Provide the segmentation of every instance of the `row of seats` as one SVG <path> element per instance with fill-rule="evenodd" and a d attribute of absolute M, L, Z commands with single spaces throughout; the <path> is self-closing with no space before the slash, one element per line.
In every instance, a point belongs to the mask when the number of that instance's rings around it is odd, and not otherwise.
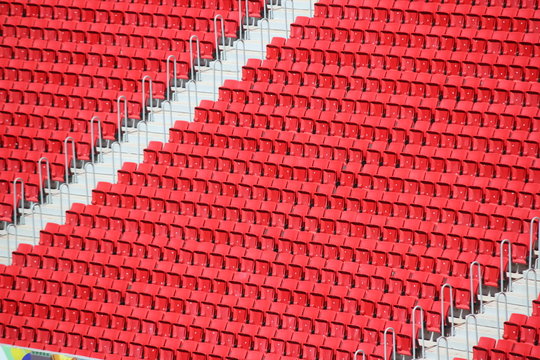
<path fill-rule="evenodd" d="M 145 185 L 154 183 L 158 186 L 170 180 L 163 176 L 168 165 L 179 166 L 186 168 L 232 172 L 238 174 L 254 175 L 287 180 L 309 181 L 324 184 L 334 184 L 338 183 L 342 186 L 433 196 L 472 201 L 488 201 L 497 205 L 504 200 L 505 204 L 512 205 L 518 203 L 522 206 L 533 209 L 538 205 L 537 200 L 538 194 L 534 183 L 525 184 L 521 181 L 511 181 L 479 178 L 472 176 L 436 173 L 424 174 L 423 170 L 404 169 L 376 164 L 347 163 L 343 169 L 338 160 L 313 159 L 305 158 L 305 165 L 297 165 L 292 156 L 277 154 L 260 154 L 241 150 L 223 149 L 190 145 L 175 144 L 162 148 L 156 157 L 147 152 L 146 166 L 141 166 L 145 174 L 134 184 Z M 152 175 L 147 176 L 152 163 L 163 165 L 154 167 Z M 442 178 L 454 181 L 448 185 Z M 381 172 L 377 175 L 371 175 L 377 169 Z M 172 178 L 172 187 L 177 182 Z M 194 149 L 201 149 L 197 153 L 193 153 Z M 170 184 L 164 186 L 170 188 Z"/>
<path fill-rule="evenodd" d="M 511 340 L 534 345 L 538 345 L 538 343 L 540 332 L 540 317 L 536 316 L 528 316 L 520 314 L 512 314 L 509 320 L 504 323 L 504 331 L 503 338 L 507 340 Z"/>
<path fill-rule="evenodd" d="M 537 32 L 540 28 L 539 16 L 535 9 L 527 8 L 511 9 L 500 7 L 490 7 L 489 12 L 466 5 L 428 3 L 422 6 L 411 5 L 404 1 L 394 3 L 393 7 L 383 8 L 369 4 L 367 5 L 349 4 L 345 2 L 337 3 L 330 1 L 322 1 L 314 4 L 314 16 L 320 18 L 333 18 L 355 20 L 366 20 L 419 25 L 426 25 L 480 29 L 521 32 Z"/>

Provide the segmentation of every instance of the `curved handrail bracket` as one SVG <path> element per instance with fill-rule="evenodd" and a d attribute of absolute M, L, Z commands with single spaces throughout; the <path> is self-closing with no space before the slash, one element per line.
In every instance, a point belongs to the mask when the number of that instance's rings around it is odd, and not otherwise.
<path fill-rule="evenodd" d="M 261 38 L 260 37 L 261 54 L 261 58 L 264 59 L 265 57 L 264 35 L 264 28 L 263 24 L 266 24 L 267 42 L 268 43 L 272 42 L 271 41 L 270 29 L 269 20 L 265 18 L 264 18 L 260 20 Z"/>
<path fill-rule="evenodd" d="M 219 62 L 220 68 L 220 83 L 224 82 L 223 81 L 223 66 L 222 61 L 218 59 L 219 60 L 214 61 L 213 66 L 213 100 L 216 101 L 216 97 L 218 85 L 216 82 L 216 64 L 218 64 Z"/>
<path fill-rule="evenodd" d="M 123 128 L 128 126 L 128 104 L 127 99 L 124 95 L 120 95 L 117 99 L 117 137 L 120 142 L 124 141 L 124 136 L 123 135 L 124 133 Z M 123 100 L 124 119 L 124 123 L 122 125 L 121 119 L 122 121 L 122 109 L 120 105 Z M 126 142 L 127 140 L 127 131 L 125 134 Z"/>
<path fill-rule="evenodd" d="M 507 290 L 511 292 L 512 290 L 512 245 L 510 240 L 504 239 L 500 244 L 500 283 L 501 291 L 504 291 L 504 275 L 505 271 L 504 264 L 504 245 L 507 244 L 508 248 L 508 272 L 507 270 L 508 285 Z"/>
<path fill-rule="evenodd" d="M 535 296 L 538 294 L 538 282 L 537 273 L 535 269 L 531 268 L 528 268 L 523 274 L 525 278 L 526 288 L 526 299 L 527 313 L 529 317 L 531 314 L 531 304 L 529 290 L 529 275 L 531 271 L 534 274 Z"/>
<path fill-rule="evenodd" d="M 424 310 L 420 305 L 416 305 L 412 310 L 412 339 L 413 347 L 412 349 L 413 359 L 416 359 L 416 340 L 417 342 L 416 329 L 417 324 L 416 317 L 416 312 L 420 310 L 421 337 L 422 335 L 422 357 L 424 357 L 425 351 L 425 335 L 424 337 L 425 330 L 424 325 L 425 327 L 424 320 Z"/>
<path fill-rule="evenodd" d="M 473 352 L 468 349 L 470 349 L 469 342 L 469 320 L 470 318 L 474 319 L 475 331 L 476 340 L 475 343 L 478 343 L 479 338 L 478 335 L 478 328 L 477 319 L 475 315 L 473 314 L 468 314 L 465 319 L 466 340 L 467 355 L 467 359 L 470 360 L 470 353 Z"/>
<path fill-rule="evenodd" d="M 9 224 L 6 226 L 7 238 L 7 254 L 6 258 L 8 259 L 8 265 L 11 265 L 12 259 L 11 252 L 12 254 L 11 247 L 11 236 L 10 229 L 12 228 L 14 229 L 15 241 L 15 246 L 18 247 L 18 229 L 16 225 L 14 224 Z"/>
<path fill-rule="evenodd" d="M 150 122 L 150 115 L 147 120 L 146 113 L 147 108 L 146 97 L 146 93 L 145 84 L 147 80 L 149 84 L 149 105 L 152 110 L 153 106 L 153 83 L 152 78 L 148 75 L 144 75 L 141 81 L 142 83 L 142 121 L 146 122 L 148 119 Z"/>
<path fill-rule="evenodd" d="M 533 217 L 531 220 L 530 224 L 529 243 L 529 268 L 533 268 L 533 257 L 535 250 L 540 248 L 540 217 Z M 535 222 L 538 222 L 537 231 L 537 236 L 536 247 L 534 244 L 534 226 Z"/>
<path fill-rule="evenodd" d="M 117 173 L 115 161 L 116 155 L 114 148 L 114 145 L 117 144 L 119 149 L 119 153 L 120 167 L 121 167 L 123 162 L 122 155 L 122 147 L 121 143 L 117 142 L 113 142 L 111 145 L 112 157 L 112 182 L 116 184 L 117 178 Z"/>
<path fill-rule="evenodd" d="M 471 308 L 471 312 L 475 311 L 474 310 L 474 278 L 473 274 L 475 264 L 477 267 L 477 275 L 479 283 L 480 305 L 479 313 L 483 313 L 483 297 L 482 278 L 482 274 L 481 270 L 482 270 L 481 264 L 477 261 L 473 261 L 470 265 L 469 272 L 470 286 Z"/>
<path fill-rule="evenodd" d="M 45 161 L 46 168 L 47 182 L 48 194 L 51 195 L 51 176 L 49 159 L 46 157 L 41 157 L 37 163 L 38 168 L 39 186 L 39 190 L 41 195 L 43 190 L 44 191 L 43 181 L 42 170 L 42 161 Z M 49 196 L 45 197 L 47 203 L 51 204 L 51 200 Z M 43 197 L 40 201 L 44 201 Z"/>
<path fill-rule="evenodd" d="M 236 68 L 237 80 L 240 80 L 240 76 L 241 72 L 240 69 L 239 52 L 239 48 L 238 44 L 242 44 L 243 58 L 243 63 L 247 62 L 246 61 L 246 47 L 245 43 L 241 38 L 234 43 L 235 48 L 236 62 Z"/>
<path fill-rule="evenodd" d="M 168 134 L 166 122 L 166 117 L 165 104 L 168 104 L 169 108 L 169 129 L 173 127 L 173 110 L 171 102 L 167 100 L 166 100 L 162 102 L 162 108 L 163 132 L 164 140 L 163 138 L 164 143 L 167 142 L 167 136 Z"/>
<path fill-rule="evenodd" d="M 501 325 L 500 321 L 499 304 L 499 299 L 501 295 L 504 296 L 505 304 L 505 319 L 508 319 L 508 302 L 506 294 L 504 292 L 500 292 L 495 295 L 496 307 L 497 322 L 498 338 L 501 338 Z"/>
<path fill-rule="evenodd" d="M 190 66 L 190 70 L 195 72 L 193 77 L 194 81 L 200 81 L 201 79 L 201 59 L 200 44 L 199 37 L 196 35 L 191 35 L 189 39 L 189 44 Z M 196 41 L 196 45 L 197 65 L 197 71 L 195 70 L 193 62 L 193 39 L 197 40 Z"/>
<path fill-rule="evenodd" d="M 64 186 L 67 190 L 68 198 L 68 209 L 71 202 L 71 195 L 70 191 L 69 184 L 65 183 L 61 183 L 59 187 L 60 200 L 60 204 L 59 208 L 60 212 L 60 221 L 62 224 L 65 220 L 64 212 L 63 207 L 63 203 L 64 201 L 63 196 L 63 192 L 62 190 Z"/>
<path fill-rule="evenodd" d="M 355 351 L 354 356 L 354 360 L 358 360 L 357 359 L 358 354 L 362 354 L 362 360 L 366 360 L 366 356 L 364 350 L 360 349 L 359 349 Z"/>
<path fill-rule="evenodd" d="M 72 168 L 76 168 L 77 159 L 76 157 L 76 153 L 75 140 L 70 136 L 69 136 L 65 138 L 63 150 L 64 150 L 65 169 L 65 183 L 69 183 L 69 168 L 68 161 L 69 163 L 67 144 L 70 140 L 71 144 L 72 152 Z M 72 179 L 75 184 L 76 182 L 76 172 L 73 173 L 73 177 Z"/>
<path fill-rule="evenodd" d="M 186 87 L 188 94 L 188 106 L 189 118 L 189 122 L 193 122 L 194 121 L 193 116 L 192 104 L 191 97 L 191 89 L 190 84 L 193 84 L 195 92 L 195 103 L 198 104 L 198 91 L 197 82 L 196 82 L 192 79 L 191 79 L 186 82 Z"/>
<path fill-rule="evenodd" d="M 437 348 L 437 357 L 439 360 L 441 359 L 440 354 L 440 340 L 442 339 L 445 341 L 446 345 L 446 358 L 447 360 L 451 359 L 449 356 L 449 350 L 448 339 L 444 336 L 439 336 L 441 337 L 437 338 L 436 344 Z"/>
<path fill-rule="evenodd" d="M 18 224 L 17 208 L 19 205 L 18 196 L 17 183 L 21 183 L 21 200 L 19 209 L 21 214 L 20 219 L 20 224 L 24 224 L 24 215 L 25 193 L 25 181 L 21 177 L 17 177 L 12 181 L 13 187 L 13 220 L 14 224 Z"/>
<path fill-rule="evenodd" d="M 32 227 L 33 243 L 34 247 L 37 243 L 36 227 L 35 222 L 35 208 L 38 207 L 39 209 L 40 221 L 40 225 L 38 229 L 38 231 L 43 228 L 43 216 L 42 209 L 40 204 L 34 203 L 32 206 L 31 210 L 32 216 Z"/>
<path fill-rule="evenodd" d="M 140 135 L 140 125 L 143 124 L 145 125 L 146 143 L 147 145 L 148 143 L 148 123 L 147 125 L 146 121 L 142 121 L 137 124 L 137 138 L 138 142 L 137 155 L 137 162 L 140 163 L 141 148 Z"/>
<path fill-rule="evenodd" d="M 90 162 L 89 162 L 84 165 L 85 184 L 86 200 L 86 204 L 90 204 L 89 189 L 94 189 L 96 186 L 96 180 L 95 165 Z M 92 170 L 93 178 L 93 182 L 91 186 L 89 184 L 88 177 L 88 173 L 87 166 L 91 166 Z"/>
<path fill-rule="evenodd" d="M 387 327 L 384 331 L 383 335 L 384 359 L 388 359 L 387 352 L 387 334 L 390 329 L 392 332 L 392 356 L 393 360 L 396 360 L 397 353 L 396 350 L 396 333 L 394 328 L 392 327 Z"/>
<path fill-rule="evenodd" d="M 97 143 L 95 143 L 94 132 L 94 121 L 97 120 L 98 124 L 98 139 L 101 144 L 102 138 L 103 140 L 102 131 L 102 123 L 99 117 L 97 116 L 93 116 L 90 121 L 91 139 L 91 162 L 95 164 L 95 156 L 94 152 L 97 151 L 97 147 L 98 147 Z M 99 157 L 101 156 L 101 152 L 99 152 L 98 159 L 99 162 Z"/>
<path fill-rule="evenodd" d="M 225 39 L 224 17 L 220 14 L 216 14 L 213 21 L 214 30 L 214 34 L 216 57 L 219 60 L 226 60 L 226 57 L 225 46 L 226 48 Z M 220 51 L 219 46 L 218 32 L 217 23 L 219 19 L 221 22 L 221 35 L 223 51 Z"/>
<path fill-rule="evenodd" d="M 441 286 L 440 294 L 441 302 L 441 335 L 444 336 L 444 325 L 446 320 L 446 316 L 444 311 L 444 307 L 445 297 L 444 292 L 445 288 L 449 288 L 450 294 L 450 302 L 449 300 L 451 315 L 451 328 L 450 335 L 452 336 L 454 333 L 454 329 L 455 325 L 454 320 L 454 305 L 453 300 L 454 302 L 453 291 L 453 286 L 447 283 Z"/>
<path fill-rule="evenodd" d="M 295 16 L 293 0 L 282 0 L 283 5 L 284 9 L 285 21 L 285 26 L 286 36 L 288 39 L 289 35 L 289 28 L 288 13 L 287 1 L 290 1 L 291 3 L 292 22 L 294 22 L 295 18 Z"/>
<path fill-rule="evenodd" d="M 170 62 L 172 58 L 173 64 L 173 75 L 174 85 L 173 85 L 176 89 L 177 85 L 177 81 L 178 77 L 177 72 L 177 60 L 175 56 L 171 54 L 167 57 L 166 62 L 166 100 L 168 101 L 175 100 L 171 98 L 172 89 L 171 91 L 170 72 Z"/>

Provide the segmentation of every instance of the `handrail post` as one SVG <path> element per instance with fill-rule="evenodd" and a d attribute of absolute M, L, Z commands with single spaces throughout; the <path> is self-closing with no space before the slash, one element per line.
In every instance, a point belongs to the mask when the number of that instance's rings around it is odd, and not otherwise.
<path fill-rule="evenodd" d="M 477 319 L 475 315 L 473 314 L 468 314 L 465 319 L 466 340 L 467 354 L 467 359 L 470 360 L 470 356 L 469 337 L 469 318 L 475 319 L 474 320 L 476 341 L 477 344 L 478 342 L 478 328 Z"/>
<path fill-rule="evenodd" d="M 264 30 L 263 23 L 267 24 L 266 25 L 267 35 L 267 42 L 269 43 L 271 42 L 270 29 L 269 20 L 265 18 L 261 19 L 260 20 L 261 38 L 260 42 L 261 48 L 261 59 L 264 59 L 265 55 L 264 36 Z"/>
<path fill-rule="evenodd" d="M 39 186 L 40 196 L 44 190 L 42 172 L 42 161 L 45 160 L 46 168 L 47 182 L 48 194 L 51 195 L 51 176 L 49 159 L 48 158 L 43 156 L 37 161 L 38 168 Z M 51 201 L 48 196 L 46 198 L 44 195 L 44 199 L 45 198 L 47 203 L 51 203 Z M 44 201 L 43 199 L 40 200 Z"/>
<path fill-rule="evenodd" d="M 40 226 L 39 229 L 43 228 L 43 216 L 41 206 L 40 204 L 34 203 L 31 210 L 32 216 L 32 229 L 33 241 L 33 245 L 36 245 L 37 243 L 36 229 L 35 222 L 35 207 L 39 207 L 40 222 Z"/>
<path fill-rule="evenodd" d="M 240 43 L 242 44 L 243 56 L 243 64 L 246 60 L 246 49 L 245 42 L 241 39 L 240 39 L 236 41 L 234 45 L 235 46 L 236 62 L 236 68 L 237 80 L 240 80 L 240 70 L 239 51 L 238 44 Z"/>
<path fill-rule="evenodd" d="M 362 355 L 362 360 L 366 360 L 365 351 L 361 349 L 357 349 L 359 350 L 356 350 L 354 354 L 354 359 L 352 360 L 357 360 L 357 357 L 360 352 Z"/>
<path fill-rule="evenodd" d="M 245 39 L 250 39 L 249 34 L 249 1 L 247 0 L 245 0 L 245 10 L 246 14 L 245 19 L 245 27 L 246 25 L 245 32 Z"/>
<path fill-rule="evenodd" d="M 445 299 L 444 293 L 444 289 L 448 287 L 450 292 L 450 302 L 449 300 L 451 315 L 451 327 L 450 336 L 453 336 L 454 332 L 454 307 L 453 300 L 454 302 L 453 291 L 453 286 L 447 283 L 441 286 L 441 291 L 440 295 L 441 299 L 441 335 L 444 336 L 444 327 L 446 318 L 444 310 L 444 297 Z"/>
<path fill-rule="evenodd" d="M 73 158 L 72 159 L 72 167 L 76 169 L 76 160 L 77 162 L 76 153 L 75 140 L 70 136 L 69 136 L 65 138 L 64 143 L 64 148 L 65 172 L 65 183 L 69 183 L 69 169 L 68 162 L 69 162 L 67 145 L 68 141 L 71 141 L 72 153 Z M 76 182 L 76 172 L 74 171 L 72 180 L 75 184 Z"/>
<path fill-rule="evenodd" d="M 295 18 L 294 7 L 293 0 L 282 0 L 285 12 L 284 11 L 285 19 L 285 24 L 286 36 L 288 39 L 289 35 L 289 26 L 287 14 L 288 12 L 287 1 L 290 1 L 291 3 L 292 22 L 294 22 Z"/>
<path fill-rule="evenodd" d="M 189 39 L 189 43 L 190 65 L 190 69 L 195 72 L 194 73 L 193 80 L 194 78 L 196 82 L 201 80 L 200 69 L 201 71 L 201 61 L 200 44 L 199 37 L 196 35 L 191 35 Z M 195 71 L 195 70 L 193 62 L 193 49 L 192 45 L 193 39 L 196 39 L 196 44 L 197 66 L 197 70 L 199 71 Z"/>
<path fill-rule="evenodd" d="M 383 342 L 384 359 L 386 360 L 388 358 L 387 355 L 387 333 L 390 329 L 392 332 L 392 356 L 393 360 L 396 360 L 396 333 L 394 328 L 392 327 L 388 327 L 384 330 L 383 337 L 384 337 Z"/>
<path fill-rule="evenodd" d="M 97 116 L 93 116 L 90 121 L 91 133 L 91 159 L 92 163 L 95 163 L 95 158 L 94 151 L 97 151 L 98 146 L 94 138 L 94 122 L 97 118 L 98 126 L 98 139 L 100 143 L 100 148 L 101 146 L 101 142 L 103 137 L 102 134 L 102 124 L 101 119 Z M 98 156 L 98 162 L 101 155 L 101 151 Z"/>
<path fill-rule="evenodd" d="M 216 64 L 219 63 L 220 67 L 220 81 L 222 84 L 223 80 L 223 66 L 222 61 L 218 59 L 219 60 L 214 61 L 213 66 L 213 100 L 216 101 L 217 86 L 216 81 Z"/>
<path fill-rule="evenodd" d="M 169 104 L 169 119 L 170 125 L 169 123 L 169 128 L 173 128 L 173 111 L 171 102 L 168 100 L 166 100 L 162 102 L 162 114 L 163 126 L 163 130 L 164 140 L 163 138 L 164 143 L 167 142 L 167 135 L 168 133 L 166 123 L 165 104 Z"/>
<path fill-rule="evenodd" d="M 190 84 L 193 84 L 195 89 L 195 99 L 196 105 L 198 102 L 198 93 L 197 82 L 196 82 L 192 79 L 191 79 L 186 82 L 186 87 L 188 94 L 188 103 L 189 121 L 193 123 L 193 115 L 191 97 L 191 91 Z"/>
<path fill-rule="evenodd" d="M 416 342 L 417 338 L 416 333 L 416 312 L 420 310 L 420 322 L 421 326 L 422 344 L 422 357 L 424 357 L 425 351 L 425 340 L 424 331 L 425 333 L 424 324 L 424 311 L 423 309 L 420 305 L 416 305 L 412 310 L 412 332 L 413 350 L 412 348 L 413 359 L 416 359 Z"/>
<path fill-rule="evenodd" d="M 120 95 L 117 99 L 117 133 L 118 141 L 120 142 L 124 141 L 123 137 L 125 137 L 127 142 L 127 132 L 123 136 L 123 128 L 128 126 L 128 104 L 127 99 L 124 95 Z M 124 124 L 121 122 L 122 116 L 121 112 L 122 112 L 120 104 L 122 100 L 123 101 L 124 119 Z"/>
<path fill-rule="evenodd" d="M 535 251 L 535 248 L 540 248 L 540 217 L 533 217 L 531 220 L 530 224 L 529 243 L 529 268 L 533 268 L 533 255 Z M 533 242 L 534 236 L 534 224 L 537 220 L 538 221 L 537 232 L 537 240 L 536 245 L 535 247 Z"/>
<path fill-rule="evenodd" d="M 243 28 L 242 30 L 243 25 L 242 6 L 242 0 L 238 0 L 238 13 L 239 35 L 239 39 L 237 40 L 242 40 L 244 39 Z M 248 0 L 244 0 L 246 1 Z M 247 14 L 246 15 L 247 17 Z"/>
<path fill-rule="evenodd" d="M 178 77 L 177 72 L 177 60 L 175 56 L 171 54 L 167 57 L 166 62 L 166 100 L 168 101 L 172 100 L 171 98 L 171 94 L 170 69 L 170 64 L 171 58 L 173 61 L 173 72 L 174 86 L 176 89 L 177 85 L 177 81 Z"/>
<path fill-rule="evenodd" d="M 11 239 L 10 228 L 14 228 L 15 242 L 15 246 L 18 247 L 18 229 L 16 225 L 14 224 L 9 224 L 6 226 L 7 236 L 7 253 L 8 265 L 11 265 L 12 261 L 11 250 L 11 243 L 10 245 Z"/>
<path fill-rule="evenodd" d="M 529 273 L 533 271 L 534 277 L 535 293 L 535 297 L 538 293 L 538 286 L 537 282 L 538 282 L 536 269 L 530 268 L 524 272 L 524 274 L 526 285 L 526 299 L 527 313 L 529 317 L 531 314 L 531 308 L 530 304 L 531 304 L 530 300 L 529 287 Z"/>
<path fill-rule="evenodd" d="M 121 143 L 117 142 L 113 142 L 111 145 L 112 157 L 112 182 L 115 183 L 117 179 L 116 178 L 116 166 L 115 162 L 116 154 L 115 155 L 114 145 L 117 144 L 119 149 L 119 153 L 120 165 L 121 168 L 123 162 L 122 155 L 122 147 Z"/>
<path fill-rule="evenodd" d="M 148 144 L 148 124 L 144 121 L 145 122 L 142 121 L 137 124 L 137 137 L 138 141 L 137 156 L 137 162 L 140 163 L 141 146 L 140 139 L 140 125 L 143 124 L 145 125 L 146 129 L 145 131 L 146 135 L 146 144 Z"/>
<path fill-rule="evenodd" d="M 222 15 L 221 14 L 217 14 L 214 18 L 214 37 L 216 49 L 216 58 L 220 60 L 226 60 L 225 43 L 225 34 L 224 19 Z M 217 21 L 221 19 L 221 34 L 223 51 L 220 51 L 219 47 L 218 34 Z"/>
<path fill-rule="evenodd" d="M 146 94 L 145 88 L 145 84 L 148 79 L 149 87 L 149 105 L 152 110 L 153 106 L 153 83 L 152 78 L 148 75 L 144 75 L 141 81 L 142 83 L 142 104 L 143 116 L 142 121 L 147 121 L 146 113 L 147 107 L 146 99 L 145 92 Z M 148 116 L 148 121 L 151 121 L 150 116 Z"/>
<path fill-rule="evenodd" d="M 479 262 L 477 261 L 473 261 L 470 265 L 469 273 L 470 283 L 471 308 L 471 313 L 475 312 L 474 311 L 474 280 L 473 271 L 475 264 L 477 267 L 477 274 L 479 283 L 480 305 L 479 312 L 482 313 L 483 311 L 483 294 L 482 281 L 481 266 Z"/>
<path fill-rule="evenodd" d="M 508 285 L 507 289 L 510 293 L 512 290 L 512 248 L 510 240 L 504 239 L 500 244 L 500 281 L 501 291 L 504 291 L 504 271 L 505 273 L 504 266 L 504 245 L 507 244 L 508 246 L 508 269 L 507 273 L 508 281 Z"/>
<path fill-rule="evenodd" d="M 89 204 L 90 202 L 89 189 L 94 189 L 96 185 L 96 181 L 95 166 L 90 162 L 89 162 L 84 165 L 85 183 L 86 199 L 86 203 Z M 88 173 L 87 166 L 90 165 L 92 169 L 93 179 L 93 181 L 92 186 L 89 186 L 88 177 Z"/>
<path fill-rule="evenodd" d="M 64 201 L 63 196 L 63 192 L 62 190 L 64 185 L 66 187 L 68 196 L 68 209 L 71 203 L 71 196 L 70 191 L 69 184 L 65 183 L 61 183 L 59 187 L 60 201 L 60 208 L 59 206 L 60 212 L 60 223 L 61 223 L 65 220 L 63 208 L 63 201 Z"/>
<path fill-rule="evenodd" d="M 499 298 L 501 295 L 504 296 L 505 302 L 505 319 L 509 318 L 508 317 L 508 302 L 506 294 L 503 292 L 498 292 L 495 296 L 496 306 L 497 318 L 497 322 L 498 338 L 501 338 L 501 326 L 500 322 L 499 305 Z"/>
<path fill-rule="evenodd" d="M 20 220 L 20 224 L 24 224 L 24 215 L 25 193 L 25 181 L 20 177 L 18 177 L 13 180 L 13 220 L 14 224 L 17 224 L 17 208 L 19 203 L 17 197 L 18 199 L 17 183 L 19 183 L 20 181 L 21 187 L 21 200 L 20 209 L 21 215 Z"/>
<path fill-rule="evenodd" d="M 437 356 L 438 360 L 440 360 L 440 340 L 442 339 L 445 341 L 446 345 L 446 359 L 449 360 L 450 360 L 449 353 L 448 339 L 444 336 L 439 336 L 441 337 L 437 338 L 436 344 L 437 348 Z"/>

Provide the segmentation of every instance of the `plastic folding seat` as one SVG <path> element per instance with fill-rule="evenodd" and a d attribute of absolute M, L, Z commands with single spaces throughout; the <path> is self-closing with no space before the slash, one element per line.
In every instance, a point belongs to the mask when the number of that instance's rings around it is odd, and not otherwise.
<path fill-rule="evenodd" d="M 524 315 L 518 314 L 512 314 L 509 320 L 504 323 L 504 330 L 503 339 L 517 341 L 520 339 L 520 331 L 521 327 L 527 323 L 528 317 Z"/>

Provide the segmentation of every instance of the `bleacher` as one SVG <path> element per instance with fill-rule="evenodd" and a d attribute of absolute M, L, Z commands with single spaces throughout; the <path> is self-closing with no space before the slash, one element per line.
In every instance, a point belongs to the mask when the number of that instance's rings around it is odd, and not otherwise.
<path fill-rule="evenodd" d="M 324 0 L 314 4 L 314 17 L 298 16 L 290 26 L 290 38 L 274 37 L 267 47 L 265 59 L 248 59 L 239 80 L 224 80 L 217 101 L 203 100 L 195 107 L 193 122 L 177 121 L 170 130 L 168 143 L 150 141 L 139 164 L 127 161 L 118 172 L 118 182 L 99 181 L 88 204 L 76 204 L 66 211 L 65 224 L 48 223 L 41 232 L 39 245 L 20 244 L 0 273 L 0 343 L 102 359 L 292 359 L 353 360 L 360 351 L 368 360 L 406 358 L 421 354 L 421 339 L 452 335 L 453 318 L 479 312 L 481 296 L 507 290 L 509 273 L 531 268 L 531 222 L 540 207 L 540 15 L 536 0 L 430 2 Z M 166 87 L 194 80 L 201 62 L 206 65 L 218 58 L 222 36 L 231 44 L 242 36 L 244 21 L 265 16 L 266 1 L 156 0 L 139 1 L 20 1 L 0 1 L 0 217 L 4 227 L 19 220 L 18 208 L 47 200 L 49 181 L 56 187 L 71 179 L 73 164 L 80 168 L 121 137 L 127 125 L 146 120 L 147 106 L 159 106 L 173 90 Z M 515 314 L 505 324 L 504 339 L 481 338 L 473 353 L 474 360 L 516 359 L 533 360 L 539 357 L 537 308 L 531 318 Z M 167 58 L 173 53 L 178 63 L 177 79 L 171 79 Z M 213 33 L 217 14 L 223 17 L 225 34 Z M 119 96 L 125 96 L 128 112 L 121 112 Z M 149 89 L 141 79 L 148 75 L 154 85 Z M 200 48 L 200 59 L 196 59 L 196 39 Z"/>

